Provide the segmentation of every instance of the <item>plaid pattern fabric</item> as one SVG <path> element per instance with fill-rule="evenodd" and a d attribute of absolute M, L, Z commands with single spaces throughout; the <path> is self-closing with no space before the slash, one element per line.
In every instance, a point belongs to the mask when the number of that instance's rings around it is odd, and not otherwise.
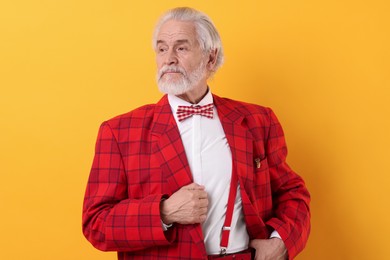
<path fill-rule="evenodd" d="M 118 251 L 118 259 L 207 259 L 201 225 L 174 225 L 166 232 L 162 231 L 159 209 L 161 199 L 170 195 L 182 187 L 193 182 L 182 142 L 166 96 L 156 104 L 145 106 L 107 121 L 101 125 L 97 139 L 95 155 L 85 195 L 83 210 L 83 232 L 87 239 L 98 249 L 108 251 Z M 214 96 L 214 102 L 232 152 L 233 160 L 233 169 L 239 177 L 244 216 L 250 238 L 268 238 L 272 230 L 277 230 L 286 244 L 290 260 L 294 258 L 304 247 L 310 231 L 310 213 L 309 208 L 310 196 L 302 179 L 290 169 L 285 160 L 287 152 L 282 129 L 274 113 L 268 108 L 221 98 Z"/>
<path fill-rule="evenodd" d="M 213 118 L 213 109 L 214 105 L 212 103 L 202 106 L 178 106 L 177 113 L 178 118 L 179 122 L 180 122 L 187 118 L 192 116 L 193 115 L 199 115 L 204 116 L 208 118 Z"/>

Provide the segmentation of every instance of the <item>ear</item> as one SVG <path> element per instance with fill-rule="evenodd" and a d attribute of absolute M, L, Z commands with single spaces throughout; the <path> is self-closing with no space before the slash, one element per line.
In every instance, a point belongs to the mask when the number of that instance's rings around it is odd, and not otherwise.
<path fill-rule="evenodd" d="M 217 49 L 218 48 L 211 50 L 209 54 L 208 59 L 207 66 L 206 66 L 209 71 L 214 71 L 215 69 L 215 67 L 218 55 L 219 50 Z"/>

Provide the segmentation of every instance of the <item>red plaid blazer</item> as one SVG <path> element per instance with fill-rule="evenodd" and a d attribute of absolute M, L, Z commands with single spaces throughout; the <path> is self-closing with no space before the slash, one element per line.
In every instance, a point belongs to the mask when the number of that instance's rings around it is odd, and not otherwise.
<path fill-rule="evenodd" d="M 166 95 L 157 104 L 144 106 L 128 113 L 114 118 L 103 123 L 100 128 L 96 145 L 95 155 L 87 186 L 83 208 L 83 232 L 87 239 L 97 248 L 104 251 L 118 251 L 118 259 L 206 259 L 206 253 L 200 224 L 188 225 L 176 224 L 167 231 L 163 232 L 160 219 L 160 201 L 184 186 L 193 182 L 189 166 L 179 132 Z M 272 230 L 277 230 L 286 245 L 290 259 L 294 258 L 305 246 L 310 230 L 309 194 L 302 179 L 290 169 L 285 160 L 287 153 L 283 131 L 274 113 L 268 108 L 218 97 L 214 95 L 214 102 L 232 152 L 233 162 L 233 170 L 238 174 L 241 187 L 241 194 L 247 230 L 251 239 L 260 238 L 268 238 Z M 262 166 L 258 169 L 255 160 L 260 160 Z"/>

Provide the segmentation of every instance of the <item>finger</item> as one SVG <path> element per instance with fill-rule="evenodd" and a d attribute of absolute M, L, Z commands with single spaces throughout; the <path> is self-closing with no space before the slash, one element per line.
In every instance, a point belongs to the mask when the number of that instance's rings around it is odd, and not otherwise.
<path fill-rule="evenodd" d="M 207 216 L 205 215 L 200 215 L 199 218 L 199 223 L 201 223 L 205 221 Z"/>
<path fill-rule="evenodd" d="M 201 199 L 197 202 L 199 203 L 197 204 L 199 208 L 206 208 L 207 210 L 208 206 L 209 203 L 207 199 Z"/>
<path fill-rule="evenodd" d="M 208 208 L 208 202 L 205 200 L 199 200 L 195 205 L 196 209 L 198 209 L 207 210 Z"/>
<path fill-rule="evenodd" d="M 203 190 L 206 188 L 202 185 L 200 185 L 196 183 L 192 183 L 188 185 L 182 187 L 182 189 L 191 190 Z"/>
<path fill-rule="evenodd" d="M 249 246 L 256 249 L 256 247 L 257 247 L 259 243 L 262 243 L 260 242 L 264 239 L 253 239 L 255 240 L 251 240 L 249 244 Z"/>
<path fill-rule="evenodd" d="M 186 189 L 191 190 L 197 188 L 195 187 L 199 185 L 195 183 L 190 183 L 192 184 L 189 184 L 185 186 L 182 187 L 182 189 Z"/>
<path fill-rule="evenodd" d="M 208 195 L 206 191 L 202 190 L 194 190 L 193 192 L 196 198 L 201 199 L 208 199 Z"/>
<path fill-rule="evenodd" d="M 202 208 L 198 209 L 198 211 L 199 215 L 203 215 L 207 216 L 207 208 Z"/>

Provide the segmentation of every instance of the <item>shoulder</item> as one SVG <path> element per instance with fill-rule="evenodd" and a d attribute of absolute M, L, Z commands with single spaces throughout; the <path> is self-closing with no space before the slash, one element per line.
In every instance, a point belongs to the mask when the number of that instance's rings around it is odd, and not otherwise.
<path fill-rule="evenodd" d="M 228 113 L 234 118 L 237 114 L 243 117 L 242 125 L 246 127 L 252 134 L 256 139 L 263 139 L 269 136 L 269 132 L 273 129 L 279 129 L 280 134 L 283 134 L 281 128 L 280 124 L 276 116 L 271 108 L 256 104 L 225 98 L 215 97 L 216 101 L 223 107 L 228 107 L 231 112 L 233 109 L 235 115 L 232 113 Z"/>
<path fill-rule="evenodd" d="M 156 106 L 156 104 L 147 104 L 130 111 L 116 116 L 103 122 L 102 125 L 106 125 L 112 129 L 133 128 L 138 128 L 142 127 L 147 128 L 151 124 Z"/>
<path fill-rule="evenodd" d="M 273 113 L 272 109 L 271 108 L 256 104 L 235 100 L 228 98 L 222 98 L 217 96 L 213 97 L 218 100 L 218 102 L 222 104 L 222 105 L 226 105 L 232 108 L 237 112 L 249 120 L 257 118 L 261 118 L 265 119 L 270 118 L 270 117 Z"/>

